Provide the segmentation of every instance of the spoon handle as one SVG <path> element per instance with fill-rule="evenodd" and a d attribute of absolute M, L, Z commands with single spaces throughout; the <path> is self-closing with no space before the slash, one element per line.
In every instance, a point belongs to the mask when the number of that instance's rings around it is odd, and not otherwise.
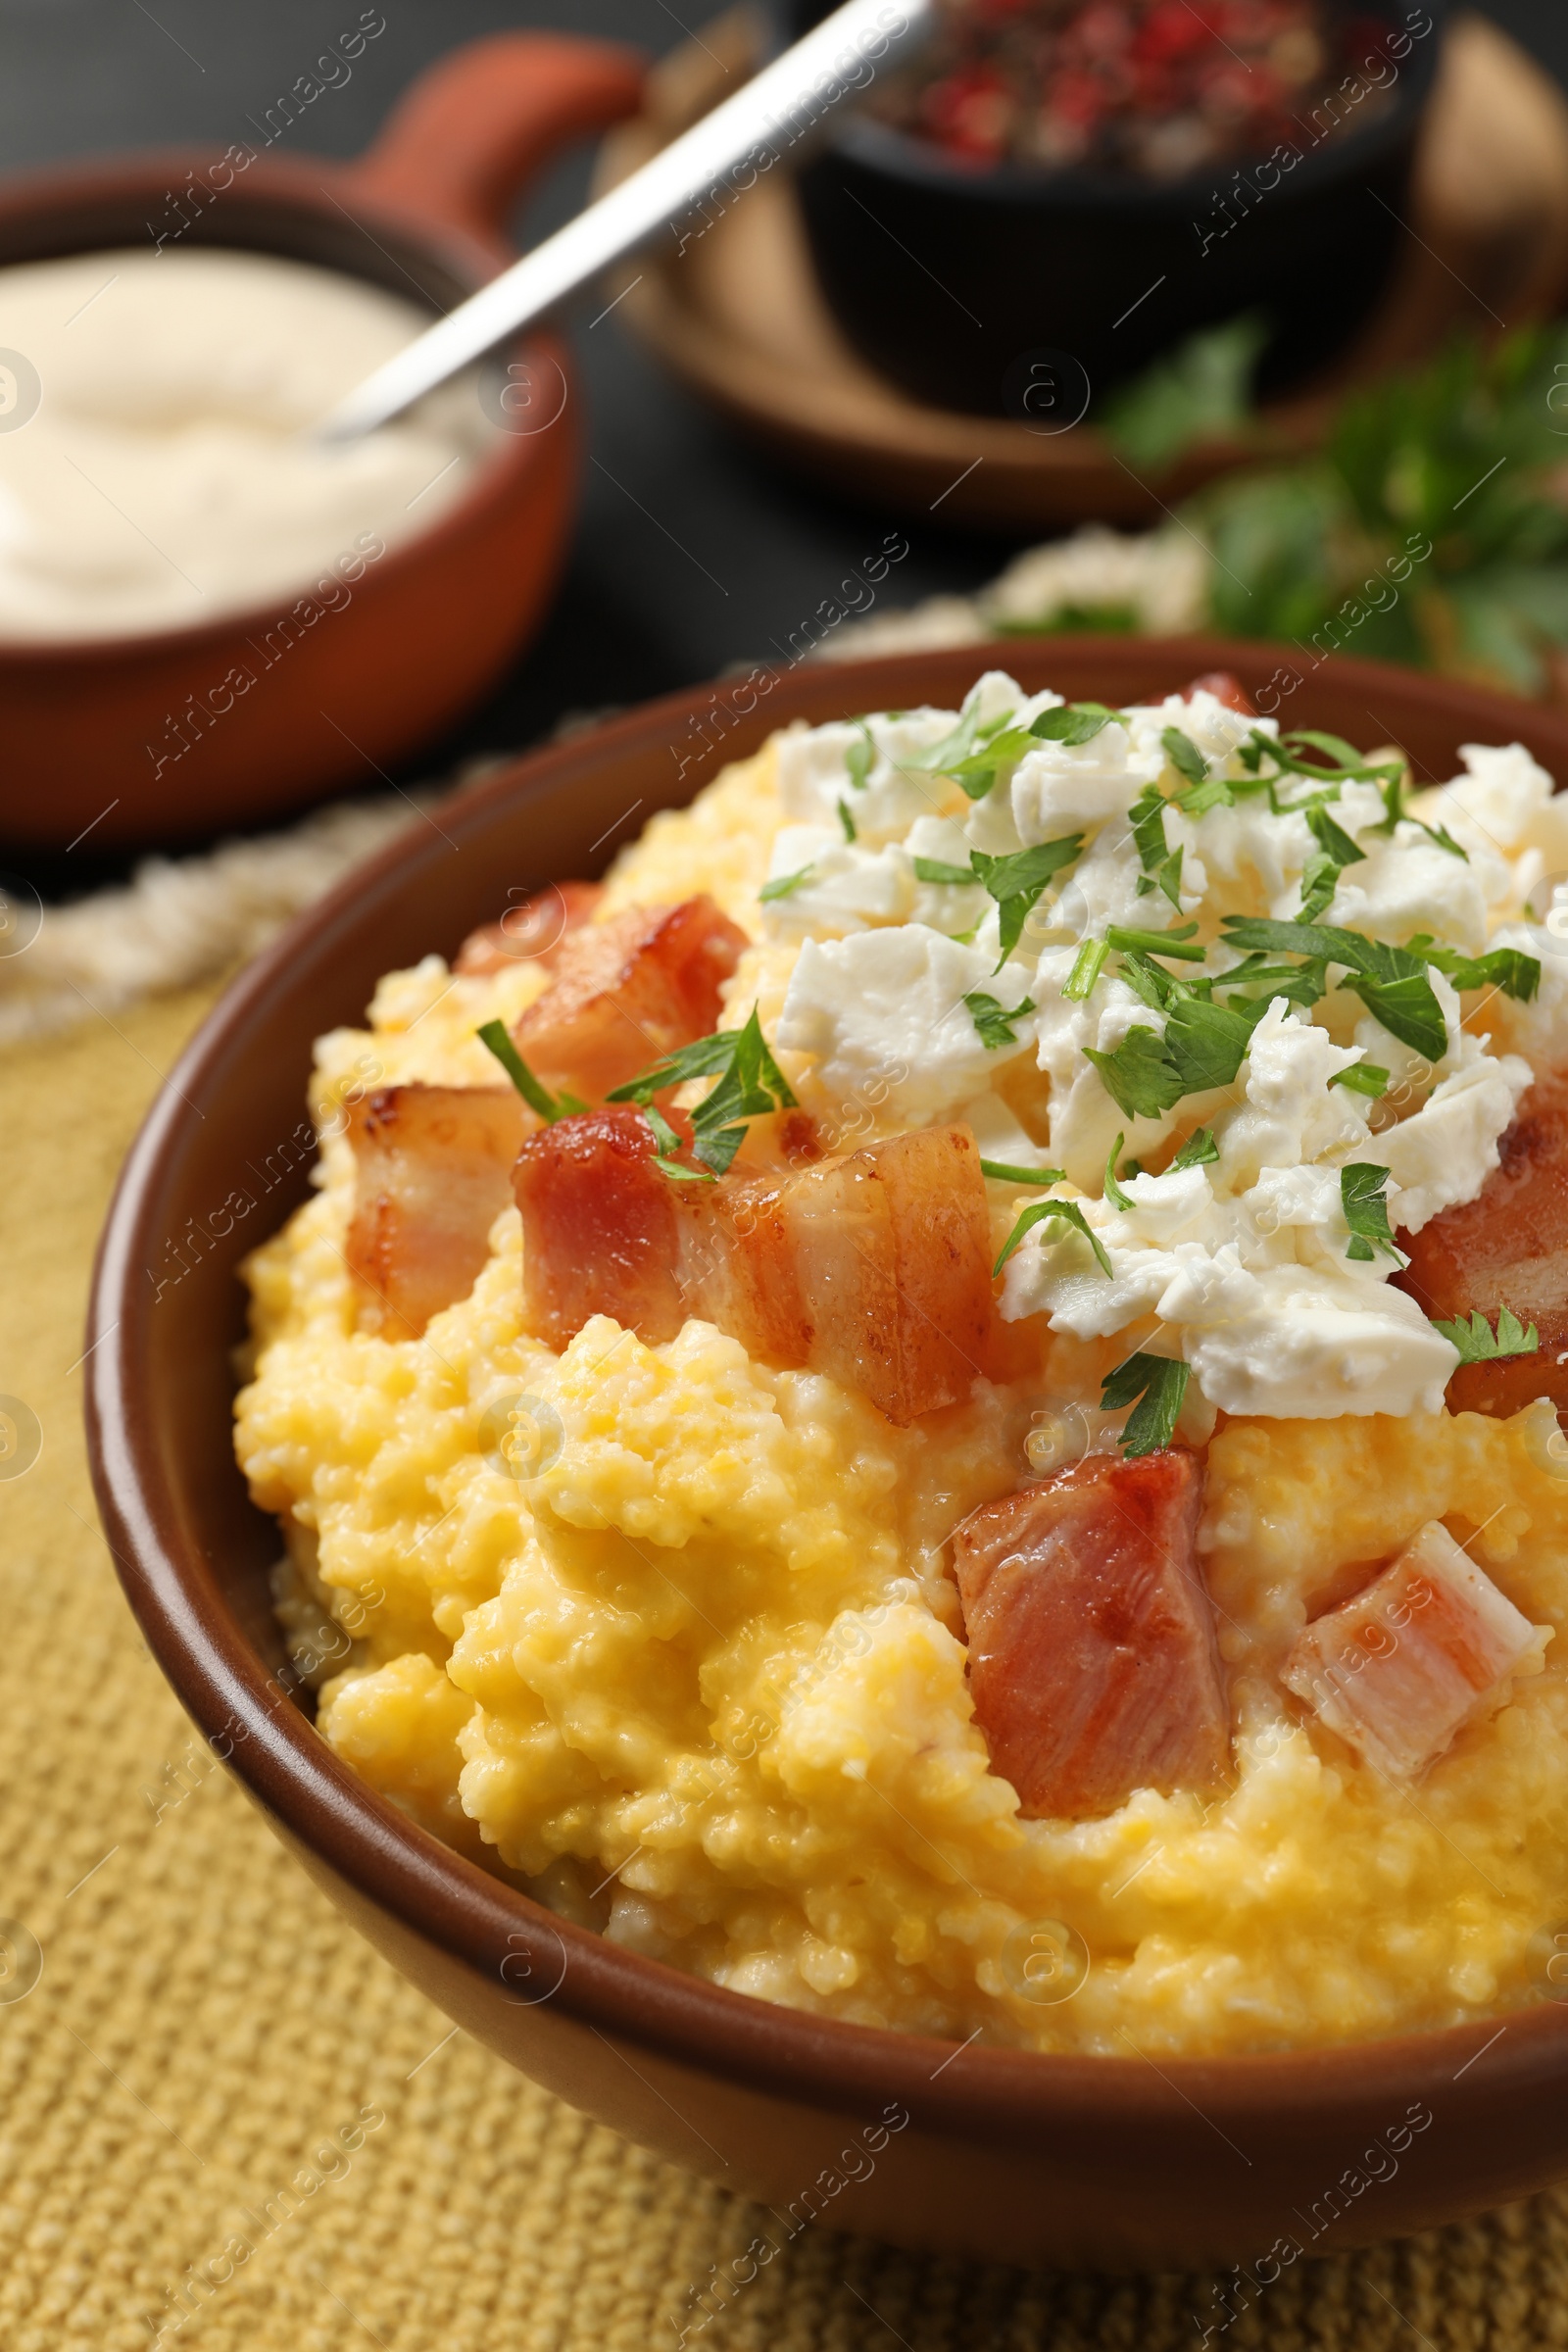
<path fill-rule="evenodd" d="M 937 0 L 851 0 L 650 161 L 387 362 L 345 397 L 316 430 L 327 440 L 356 439 L 396 416 L 422 395 L 554 309 L 559 303 L 664 229 L 691 216 L 693 236 L 708 222 L 703 203 L 723 205 L 740 187 L 726 176 L 750 169 L 753 182 L 844 99 L 866 88 L 892 55 L 929 27 Z"/>

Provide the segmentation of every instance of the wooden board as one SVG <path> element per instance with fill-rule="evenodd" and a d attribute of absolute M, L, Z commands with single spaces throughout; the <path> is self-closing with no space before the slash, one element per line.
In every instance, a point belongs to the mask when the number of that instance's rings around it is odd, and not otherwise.
<path fill-rule="evenodd" d="M 761 180 L 678 256 L 658 251 L 628 266 L 616 281 L 622 317 L 672 370 L 753 440 L 815 479 L 897 508 L 1023 534 L 1092 518 L 1144 523 L 1205 480 L 1259 454 L 1259 442 L 1208 442 L 1154 480 L 1139 478 L 1090 424 L 1048 439 L 1017 423 L 926 408 L 875 373 L 848 346 L 817 288 L 793 187 L 778 173 Z M 1425 359 L 1465 326 L 1493 333 L 1552 312 L 1568 289 L 1568 105 L 1554 83 L 1497 27 L 1473 15 L 1451 24 L 1415 167 L 1410 222 L 1394 285 L 1370 328 L 1324 378 L 1263 411 L 1264 448 L 1293 454 L 1318 445 L 1340 395 L 1353 384 Z M 760 34 L 748 9 L 737 8 L 673 53 L 652 75 L 645 115 L 612 134 L 601 153 L 598 187 L 612 185 L 734 87 L 759 60 Z"/>

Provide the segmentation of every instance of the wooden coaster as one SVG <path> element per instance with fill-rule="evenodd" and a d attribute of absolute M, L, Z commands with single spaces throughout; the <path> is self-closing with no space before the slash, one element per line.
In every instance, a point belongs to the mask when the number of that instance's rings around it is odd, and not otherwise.
<path fill-rule="evenodd" d="M 1554 82 L 1493 24 L 1471 15 L 1451 24 L 1415 165 L 1409 228 L 1396 278 L 1373 324 L 1324 377 L 1262 411 L 1262 440 L 1206 442 L 1152 483 L 1137 476 L 1090 424 L 1047 438 L 1018 423 L 925 408 L 874 373 L 848 346 L 817 288 L 793 187 L 781 173 L 761 179 L 678 256 L 657 249 L 621 272 L 622 313 L 664 362 L 748 437 L 818 480 L 900 509 L 931 509 L 950 520 L 1027 533 L 1091 518 L 1143 523 L 1215 474 L 1264 454 L 1295 454 L 1319 445 L 1343 392 L 1389 369 L 1421 362 L 1465 326 L 1492 334 L 1551 312 L 1568 288 L 1568 104 Z M 601 152 L 597 188 L 612 186 L 736 87 L 760 60 L 760 27 L 744 6 L 727 13 L 665 60 L 651 77 L 646 113 L 611 135 Z"/>

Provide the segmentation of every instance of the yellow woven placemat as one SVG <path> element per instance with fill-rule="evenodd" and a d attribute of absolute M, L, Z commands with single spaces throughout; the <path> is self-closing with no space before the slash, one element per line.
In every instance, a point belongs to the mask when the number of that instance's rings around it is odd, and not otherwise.
<path fill-rule="evenodd" d="M 824 2230 L 806 2233 L 737 2289 L 762 2213 L 586 2123 L 460 2034 L 338 1920 L 202 1747 L 139 1640 L 96 1527 L 79 1430 L 81 1323 L 92 1245 L 119 1161 L 158 1079 L 208 1000 L 193 994 L 153 1003 L 0 1057 L 0 1388 L 38 1416 L 43 1450 L 25 1474 L 0 1479 L 0 2352 L 138 2352 L 153 2342 L 248 2352 L 702 2352 L 1054 2351 L 1189 2352 L 1196 2343 L 1363 2351 L 1520 2352 L 1568 2342 L 1568 2199 L 1555 2195 L 1416 2241 L 1292 2269 L 1264 2296 L 1218 2302 L 1210 2278 L 1104 2281 L 920 2260 Z"/>

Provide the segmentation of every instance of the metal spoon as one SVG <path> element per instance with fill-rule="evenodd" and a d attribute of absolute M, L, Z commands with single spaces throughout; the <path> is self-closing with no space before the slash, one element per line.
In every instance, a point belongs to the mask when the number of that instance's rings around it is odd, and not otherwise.
<path fill-rule="evenodd" d="M 776 164 L 842 100 L 866 88 L 891 58 L 929 28 L 938 0 L 851 0 L 652 160 L 366 378 L 315 428 L 318 437 L 335 441 L 360 437 L 399 414 L 416 399 L 540 318 L 610 266 L 688 216 L 698 235 L 711 215 Z"/>

